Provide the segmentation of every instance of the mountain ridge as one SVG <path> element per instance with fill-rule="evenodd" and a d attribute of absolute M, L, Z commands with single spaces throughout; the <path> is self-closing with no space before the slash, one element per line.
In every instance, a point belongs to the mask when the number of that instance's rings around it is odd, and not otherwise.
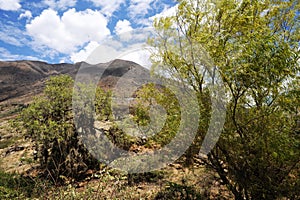
<path fill-rule="evenodd" d="M 80 71 L 86 73 L 94 73 L 93 70 L 102 73 L 102 76 L 99 82 L 99 85 L 104 88 L 112 88 L 120 78 L 130 70 L 135 70 L 146 77 L 149 72 L 147 69 L 131 61 L 117 59 L 106 63 L 100 63 L 95 65 L 91 65 L 85 62 L 80 62 L 72 64 L 68 63 L 50 64 L 46 62 L 42 61 L 19 60 L 17 61 L 0 61 L 0 104 L 15 103 L 28 103 L 32 98 L 34 96 L 42 93 L 45 81 L 52 76 L 64 74 L 70 75 L 74 80 L 79 69 L 83 65 L 85 65 L 85 69 Z"/>

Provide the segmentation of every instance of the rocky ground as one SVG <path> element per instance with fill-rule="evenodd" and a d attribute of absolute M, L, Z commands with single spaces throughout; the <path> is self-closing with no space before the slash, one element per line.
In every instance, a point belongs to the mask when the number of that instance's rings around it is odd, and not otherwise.
<path fill-rule="evenodd" d="M 203 199 L 233 199 L 233 197 L 228 191 L 225 186 L 220 184 L 220 181 L 214 173 L 198 163 L 192 169 L 184 168 L 179 164 L 174 163 L 163 169 L 156 172 L 159 176 L 154 176 L 150 179 L 144 180 L 140 176 L 137 180 L 142 180 L 129 185 L 127 175 L 108 168 L 104 167 L 99 171 L 87 171 L 88 175 L 86 179 L 78 182 L 73 182 L 64 186 L 55 186 L 47 187 L 43 184 L 37 187 L 46 187 L 48 191 L 41 192 L 42 199 L 70 199 L 71 196 L 75 199 L 164 199 L 182 199 L 185 193 L 189 194 L 194 197 L 191 199 L 197 199 L 195 195 L 199 193 Z M 20 135 L 10 124 L 8 120 L 3 120 L 0 124 L 0 169 L 8 173 L 19 174 L 34 179 L 38 176 L 37 163 L 34 159 L 34 143 Z M 102 122 L 98 122 L 96 126 L 100 126 L 104 130 L 109 129 L 111 123 Z"/>

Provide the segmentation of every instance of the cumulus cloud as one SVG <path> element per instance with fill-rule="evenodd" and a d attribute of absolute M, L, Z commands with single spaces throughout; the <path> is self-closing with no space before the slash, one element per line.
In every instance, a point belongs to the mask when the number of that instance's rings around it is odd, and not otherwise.
<path fill-rule="evenodd" d="M 27 10 L 25 12 L 20 14 L 18 18 L 19 20 L 24 18 L 29 19 L 33 18 L 32 17 L 32 15 L 31 11 Z"/>
<path fill-rule="evenodd" d="M 133 30 L 132 26 L 131 28 L 131 23 L 127 20 L 119 20 L 116 25 L 115 28 L 115 33 L 119 35 L 122 33 L 128 32 Z"/>
<path fill-rule="evenodd" d="M 85 0 L 91 2 L 95 5 L 93 6 L 99 7 L 101 8 L 101 12 L 105 14 L 106 16 L 110 17 L 115 11 L 119 9 L 122 4 L 126 2 L 126 0 Z"/>
<path fill-rule="evenodd" d="M 21 7 L 20 0 L 0 0 L 0 9 L 2 10 L 11 11 L 15 11 L 20 9 Z"/>
<path fill-rule="evenodd" d="M 110 34 L 110 30 L 107 27 L 107 20 L 99 11 L 95 11 L 88 9 L 84 11 L 77 12 L 74 8 L 62 13 L 64 14 L 60 17 L 57 12 L 51 9 L 44 10 L 41 14 L 32 20 L 31 23 L 26 25 L 27 33 L 33 38 L 34 42 L 34 46 L 37 48 L 46 47 L 57 51 L 58 52 L 68 54 L 76 51 L 78 47 L 80 47 L 90 41 L 101 41 L 105 37 Z"/>
<path fill-rule="evenodd" d="M 153 29 L 135 29 L 129 32 L 128 32 L 134 39 L 124 41 L 123 38 L 118 36 L 110 37 L 100 43 L 100 45 L 86 58 L 85 62 L 92 64 L 103 63 L 111 61 L 118 58 L 132 61 L 147 67 L 149 66 L 149 47 L 146 42 L 150 36 L 154 34 Z"/>
<path fill-rule="evenodd" d="M 77 1 L 78 0 L 44 0 L 43 3 L 44 4 L 49 7 L 55 10 L 64 10 L 68 8 L 73 7 L 76 5 Z"/>
<path fill-rule="evenodd" d="M 70 57 L 70 60 L 75 63 L 78 62 L 85 61 L 88 57 L 99 45 L 99 43 L 95 41 L 92 41 L 88 43 L 84 48 L 77 52 L 72 53 Z"/>
<path fill-rule="evenodd" d="M 133 39 L 131 34 L 133 29 L 131 26 L 131 23 L 127 20 L 119 20 L 116 25 L 114 29 L 114 31 L 119 38 L 120 39 L 123 41 L 128 41 Z"/>

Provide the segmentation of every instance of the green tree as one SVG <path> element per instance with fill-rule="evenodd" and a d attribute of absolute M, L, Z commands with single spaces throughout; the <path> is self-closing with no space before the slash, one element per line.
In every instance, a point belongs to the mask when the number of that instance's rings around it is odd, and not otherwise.
<path fill-rule="evenodd" d="M 147 84 L 140 88 L 135 94 L 136 98 L 131 108 L 133 116 L 133 120 L 138 124 L 140 130 L 147 139 L 145 142 L 147 147 L 161 147 L 165 145 L 170 143 L 171 139 L 176 135 L 176 132 L 180 124 L 180 120 L 181 112 L 179 108 L 179 103 L 172 91 L 167 88 L 157 84 Z"/>
<path fill-rule="evenodd" d="M 111 105 L 111 101 L 112 93 L 110 90 L 106 91 L 99 87 L 96 88 L 95 101 L 95 107 L 96 113 L 99 117 L 100 120 L 105 120 L 105 121 L 113 119 L 112 118 Z"/>
<path fill-rule="evenodd" d="M 41 167 L 47 176 L 55 182 L 61 180 L 62 176 L 74 178 L 80 178 L 87 169 L 97 167 L 97 161 L 89 154 L 80 141 L 78 137 L 78 132 L 74 124 L 74 119 L 72 109 L 72 99 L 73 79 L 66 75 L 52 76 L 46 83 L 43 96 L 37 97 L 32 104 L 20 114 L 20 120 L 28 135 L 35 141 L 38 154 L 38 159 Z"/>
<path fill-rule="evenodd" d="M 208 159 L 202 159 L 206 164 L 216 170 L 224 184 L 231 190 L 237 199 L 275 199 L 280 197 L 299 198 L 300 149 L 299 151 L 300 139 L 295 130 L 300 105 L 299 87 L 299 52 L 300 28 L 299 1 L 289 0 L 285 1 L 267 0 L 221 0 L 217 1 L 181 0 L 175 16 L 159 18 L 154 24 L 158 34 L 150 43 L 157 48 L 157 52 L 153 54 L 154 66 L 153 71 L 161 70 L 162 65 L 165 72 L 175 79 L 187 83 L 197 92 L 202 122 L 199 125 L 198 138 L 203 138 L 207 129 L 211 112 L 206 76 L 208 73 L 212 80 L 216 77 L 214 71 L 217 67 L 225 87 L 228 104 L 226 120 L 221 137 L 215 147 L 208 155 Z M 193 146 L 199 146 L 199 140 Z"/>

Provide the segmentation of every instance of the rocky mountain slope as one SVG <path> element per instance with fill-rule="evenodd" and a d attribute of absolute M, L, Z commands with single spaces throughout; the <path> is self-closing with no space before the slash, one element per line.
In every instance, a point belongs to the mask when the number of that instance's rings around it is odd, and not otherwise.
<path fill-rule="evenodd" d="M 75 74 L 78 64 L 73 65 L 71 64 L 63 64 L 53 65 L 38 61 L 15 61 L 11 62 L 0 62 L 0 102 L 6 102 L 10 100 L 17 100 L 24 96 L 37 94 L 41 91 L 43 83 L 45 79 L 52 75 L 63 74 Z"/>
<path fill-rule="evenodd" d="M 85 64 L 85 69 L 84 73 L 95 73 L 93 72 L 102 73 L 101 79 L 98 84 L 105 88 L 111 88 L 115 85 L 119 78 L 131 70 L 138 71 L 137 74 L 147 76 L 148 70 L 133 62 L 122 60 L 115 60 L 108 63 L 104 63 L 96 65 L 88 65 L 87 63 L 65 64 L 50 64 L 38 61 L 24 61 L 0 62 L 0 104 L 15 103 L 25 103 L 31 99 L 35 95 L 41 93 L 45 80 L 51 76 L 62 74 L 67 74 L 75 78 L 76 74 L 81 66 Z"/>

